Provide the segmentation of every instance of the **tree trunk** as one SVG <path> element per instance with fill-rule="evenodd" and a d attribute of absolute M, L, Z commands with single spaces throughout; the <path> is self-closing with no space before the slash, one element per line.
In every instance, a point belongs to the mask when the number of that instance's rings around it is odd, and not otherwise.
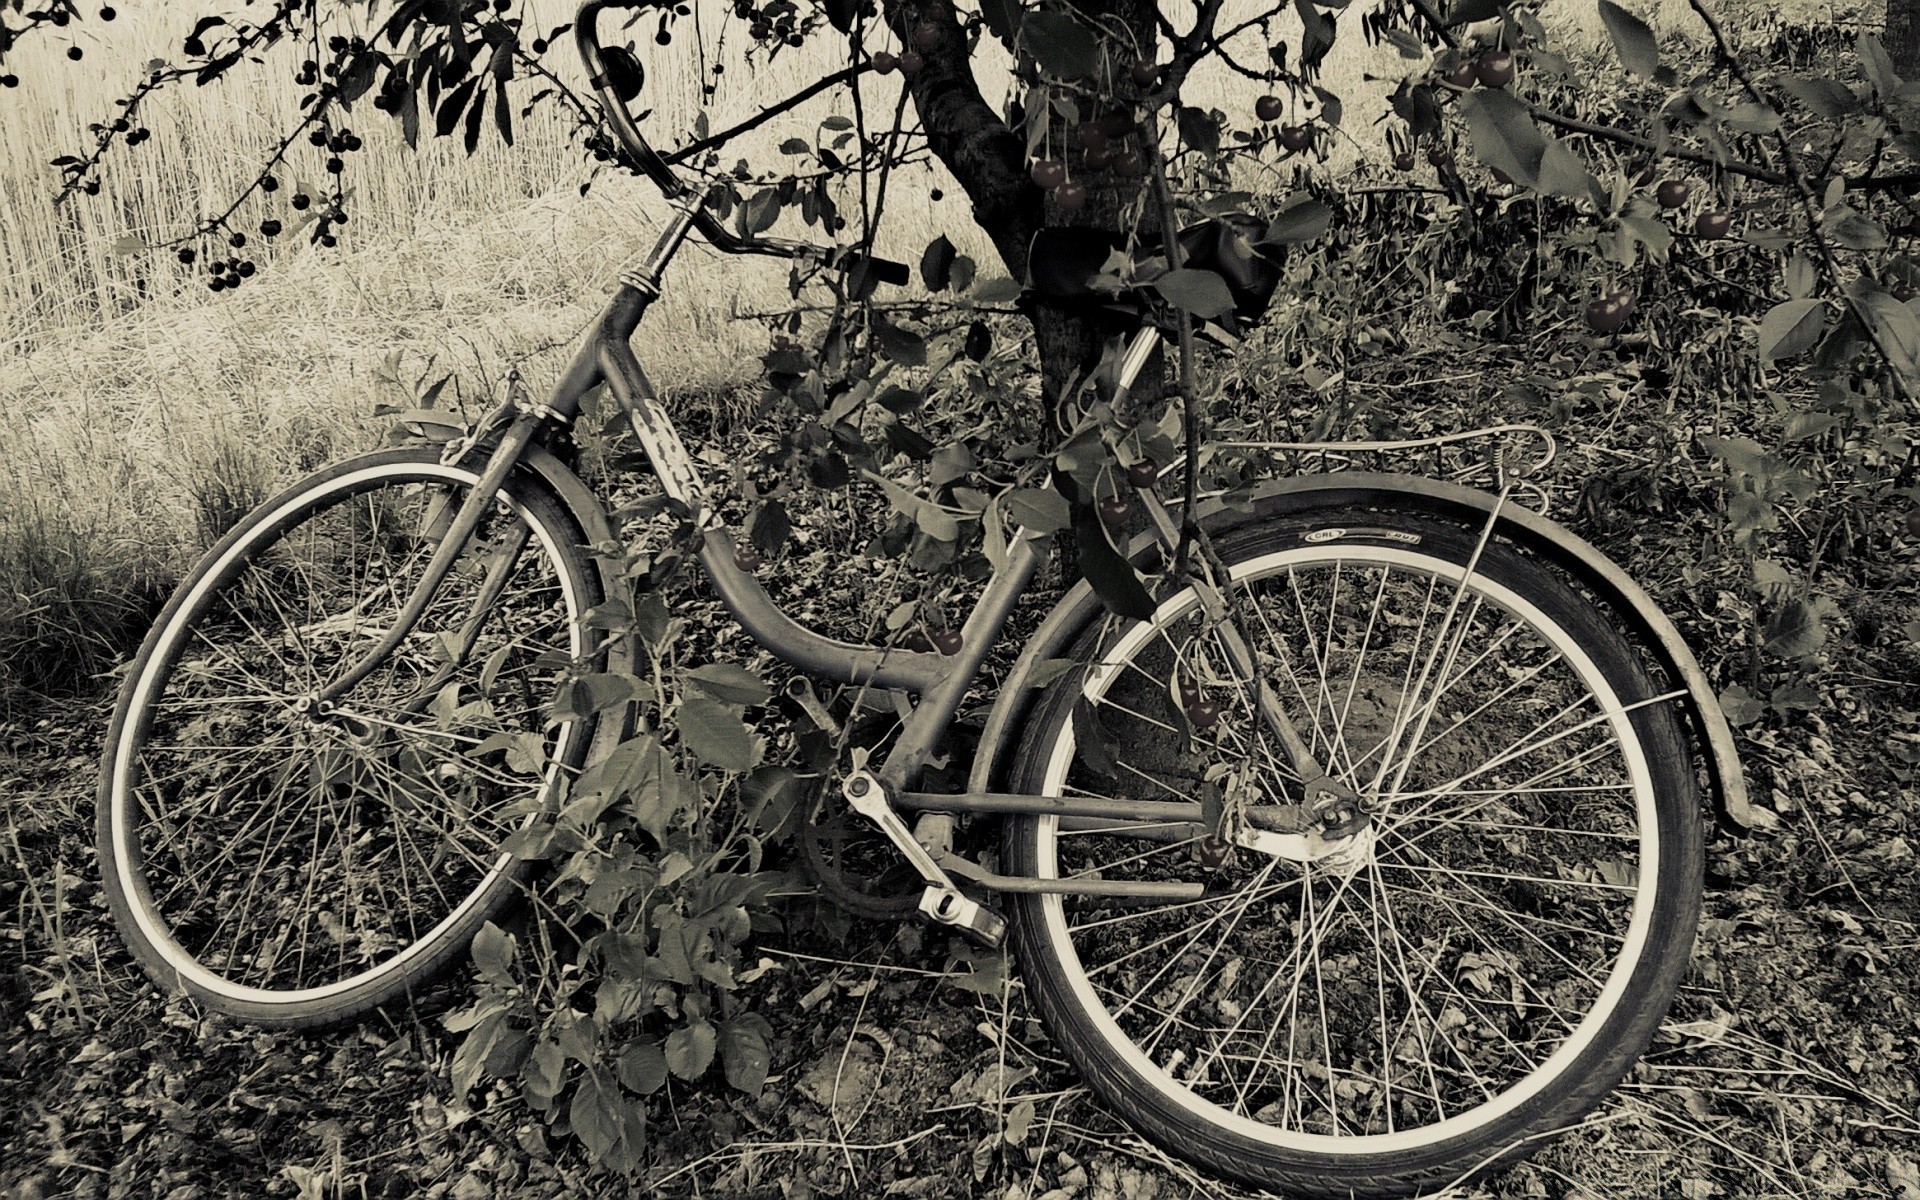
<path fill-rule="evenodd" d="M 1908 81 L 1920 80 L 1920 0 L 1888 0 L 1884 43 L 1896 73 Z"/>
<path fill-rule="evenodd" d="M 1075 179 L 1088 188 L 1087 202 L 1076 211 L 1061 210 L 1029 177 L 1024 130 L 1014 130 L 983 100 L 973 74 L 965 37 L 951 6 L 888 0 L 886 18 L 907 45 L 923 20 L 941 31 L 935 47 L 924 51 L 925 67 L 907 83 L 932 150 L 968 194 L 976 221 L 987 231 L 1006 266 L 1017 280 L 1028 279 L 1027 252 L 1035 231 L 1052 224 L 1118 230 L 1123 209 L 1139 192 L 1142 180 L 1103 172 L 1080 175 L 1081 145 L 1077 127 L 1057 127 L 1051 142 L 1055 156 L 1067 160 Z M 1051 409 L 1062 403 L 1068 382 L 1098 362 L 1106 335 L 1074 309 L 1041 302 L 1031 308 L 1044 396 Z M 1152 58 L 1157 32 L 1157 0 L 1073 0 L 1076 6 L 1109 29 L 1123 23 L 1146 57 Z"/>

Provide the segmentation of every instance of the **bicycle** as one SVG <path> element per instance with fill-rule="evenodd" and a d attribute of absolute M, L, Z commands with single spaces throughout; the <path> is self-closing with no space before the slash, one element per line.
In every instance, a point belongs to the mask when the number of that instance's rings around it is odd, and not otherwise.
<path fill-rule="evenodd" d="M 1161 588 L 1148 616 L 1115 618 L 1084 581 L 1070 589 L 1026 642 L 993 707 L 963 793 L 914 788 L 1049 545 L 1020 532 L 947 653 L 838 642 L 793 622 L 746 567 L 629 343 L 677 250 L 695 233 L 722 253 L 774 255 L 906 283 L 907 268 L 869 255 L 729 232 L 643 137 L 611 84 L 595 25 L 616 0 L 587 0 L 576 17 L 576 42 L 623 160 L 660 186 L 676 215 L 621 283 L 546 403 L 509 399 L 445 445 L 381 450 L 320 470 L 263 504 L 206 553 L 158 618 L 127 673 L 103 757 L 97 840 L 110 907 L 145 971 L 220 1013 L 267 1025 L 304 1028 L 349 1020 L 434 978 L 518 892 L 529 868 L 501 844 L 551 813 L 567 782 L 624 737 L 617 712 L 547 717 L 556 675 L 569 669 L 631 670 L 634 648 L 591 617 L 626 584 L 590 547 L 614 540 L 606 509 L 564 461 L 565 436 L 587 392 L 603 382 L 630 420 L 668 499 L 699 531 L 698 562 L 727 609 L 762 647 L 807 675 L 919 697 L 889 750 L 852 753 L 838 791 L 894 847 L 921 889 L 906 908 L 993 946 L 1010 937 L 1036 1010 L 1084 1079 L 1136 1129 L 1174 1154 L 1221 1175 L 1305 1195 L 1398 1194 L 1468 1176 L 1577 1121 L 1616 1084 L 1651 1040 L 1685 969 L 1701 901 L 1701 807 L 1692 736 L 1722 815 L 1744 824 L 1745 788 L 1713 691 L 1671 623 L 1621 570 L 1571 533 L 1511 501 L 1525 467 L 1496 463 L 1493 492 L 1393 473 L 1351 471 L 1271 480 L 1250 508 L 1214 504 L 1195 514 L 1215 553 Z M 1004 817 L 1000 873 L 953 853 L 941 824 L 954 814 Z M 1183 519 L 1147 475 L 1133 481 L 1152 526 L 1127 551 L 1142 562 L 1179 544 Z M 1162 340 L 1150 324 L 1133 336 L 1116 389 L 1128 390 Z M 803 678 L 790 694 L 817 707 Z M 1074 667 L 1034 687 L 1063 658 Z"/>

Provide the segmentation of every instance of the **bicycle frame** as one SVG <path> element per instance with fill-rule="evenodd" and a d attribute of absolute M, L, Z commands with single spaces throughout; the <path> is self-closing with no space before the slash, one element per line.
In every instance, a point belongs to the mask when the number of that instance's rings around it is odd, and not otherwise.
<path fill-rule="evenodd" d="M 473 438 L 496 440 L 480 475 L 391 630 L 367 657 L 312 699 L 325 710 L 406 637 L 521 458 L 576 420 L 585 396 L 603 383 L 626 415 L 675 513 L 695 528 L 697 560 L 727 609 L 756 642 L 798 670 L 845 684 L 911 692 L 920 697 L 883 761 L 869 769 L 861 749 L 841 783 L 847 803 L 878 826 L 927 881 L 923 913 L 994 941 L 1003 922 L 961 894 L 947 868 L 993 890 L 1067 892 L 1178 899 L 1198 894 L 1199 885 L 1004 878 L 944 853 L 938 860 L 908 830 L 894 806 L 929 813 L 1047 814 L 1070 820 L 1185 824 L 1197 832 L 1212 832 L 1200 802 L 1152 802 L 1001 794 L 983 790 L 999 741 L 983 746 L 987 769 L 975 769 L 966 794 L 934 795 L 909 791 L 941 740 L 1048 548 L 1051 536 L 1014 530 L 1007 555 L 963 623 L 960 648 L 951 656 L 841 641 L 804 627 L 781 610 L 755 576 L 735 563 L 734 540 L 630 343 L 677 252 L 696 231 L 717 249 L 831 263 L 831 252 L 782 239 L 737 237 L 707 211 L 705 194 L 686 186 L 646 144 L 607 87 L 593 25 L 608 0 L 587 0 L 576 23 L 581 52 L 628 163 L 656 179 L 675 213 L 646 255 L 620 273 L 618 285 L 545 403 L 519 402 L 499 410 Z M 1304 781 L 1299 805 L 1243 813 L 1283 857 L 1307 861 L 1319 854 L 1300 833 L 1303 814 L 1329 832 L 1351 820 L 1355 793 L 1320 768 L 1260 674 L 1217 585 L 1196 577 L 1192 584 L 1227 645 L 1234 670 Z M 1681 646 L 1677 662 L 1709 739 L 1715 760 L 1725 761 L 1711 694 Z M 1163 339 L 1150 325 L 1135 334 L 1123 357 L 1114 395 L 1128 392 Z M 1153 525 L 1148 534 L 1170 548 L 1181 539 L 1179 523 L 1149 488 L 1140 497 Z M 1482 546 L 1502 522 L 1508 484 L 1483 513 Z M 1736 765 L 1731 789 L 1716 761 L 1724 796 L 1744 802 Z M 1024 687 L 1031 655 L 1016 668 L 1015 687 Z M 1639 597 L 1628 594 L 1629 607 L 1646 615 Z"/>

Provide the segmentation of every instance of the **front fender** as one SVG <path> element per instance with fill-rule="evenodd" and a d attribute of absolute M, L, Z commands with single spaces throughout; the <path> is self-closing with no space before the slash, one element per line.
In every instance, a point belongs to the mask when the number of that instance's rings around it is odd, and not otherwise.
<path fill-rule="evenodd" d="M 1747 789 L 1728 724 L 1709 681 L 1674 625 L 1636 582 L 1594 547 L 1558 523 L 1510 503 L 1501 510 L 1499 534 L 1522 549 L 1553 556 L 1629 627 L 1624 632 L 1649 650 L 1688 694 L 1682 707 L 1704 750 L 1716 810 L 1722 821 L 1741 831 L 1753 825 Z M 1263 483 L 1251 508 L 1228 508 L 1216 500 L 1203 502 L 1199 519 L 1211 531 L 1223 531 L 1277 516 L 1356 506 L 1397 506 L 1470 523 L 1484 520 L 1495 511 L 1497 496 L 1459 485 L 1413 476 L 1371 472 L 1344 472 Z M 976 794 L 995 790 L 1004 778 L 1008 751 L 1040 691 L 1029 683 L 1038 664 L 1063 655 L 1105 608 L 1084 579 L 1063 596 L 1029 641 L 1002 686 L 986 724 L 969 773 L 968 790 Z M 1153 535 L 1141 535 L 1129 549 L 1136 560 L 1153 546 Z"/>
<path fill-rule="evenodd" d="M 587 548 L 614 540 L 615 535 L 606 512 L 589 487 L 551 452 L 532 446 L 522 454 L 521 466 L 537 475 L 563 503 L 582 531 Z M 596 764 L 629 735 L 633 705 L 627 704 L 618 711 L 602 714 L 584 766 Z M 630 602 L 629 585 L 612 563 L 596 556 L 593 560 L 601 579 L 603 595 L 610 601 Z M 637 664 L 632 636 L 615 636 L 608 648 L 607 671 L 632 674 Z"/>

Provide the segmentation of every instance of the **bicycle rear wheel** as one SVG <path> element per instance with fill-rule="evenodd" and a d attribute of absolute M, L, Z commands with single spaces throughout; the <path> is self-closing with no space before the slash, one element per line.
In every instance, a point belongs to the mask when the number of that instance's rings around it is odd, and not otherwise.
<path fill-rule="evenodd" d="M 1409 512 L 1356 510 L 1281 518 L 1221 536 L 1263 675 L 1328 773 L 1357 792 L 1372 815 L 1345 849 L 1314 858 L 1244 832 L 1224 860 L 1199 844 L 1210 829 L 1023 817 L 1008 823 L 1005 852 L 1012 872 L 1042 877 L 1204 881 L 1204 898 L 1180 905 L 1130 906 L 1088 897 L 1018 896 L 1013 937 L 1035 1005 L 1091 1085 L 1139 1130 L 1172 1152 L 1230 1176 L 1296 1196 L 1389 1196 L 1447 1184 L 1531 1147 L 1579 1118 L 1619 1080 L 1650 1040 L 1686 966 L 1700 902 L 1700 810 L 1689 757 L 1667 696 L 1609 618 L 1547 566 L 1495 542 L 1475 557 L 1480 533 Z M 1152 621 L 1090 631 L 1073 656 L 1091 666 L 1051 689 L 1015 761 L 1013 783 L 1023 793 L 1190 801 L 1212 787 L 1228 807 L 1297 804 L 1301 785 L 1188 592 L 1163 602 Z M 1216 724 L 1194 733 L 1194 686 L 1220 705 Z"/>
<path fill-rule="evenodd" d="M 500 850 L 503 839 L 541 811 L 566 776 L 581 767 L 592 735 L 590 718 L 547 724 L 547 709 L 561 671 L 598 659 L 598 638 L 581 616 L 603 598 L 576 521 L 546 487 L 528 478 L 509 482 L 408 638 L 324 714 L 309 698 L 356 664 L 387 632 L 478 475 L 411 448 L 357 457 L 301 481 L 248 516 L 199 562 L 162 613 L 129 670 L 104 755 L 96 831 L 106 893 L 126 940 L 148 974 L 219 1011 L 258 1023 L 302 1027 L 344 1022 L 436 976 L 516 893 L 526 865 Z"/>

